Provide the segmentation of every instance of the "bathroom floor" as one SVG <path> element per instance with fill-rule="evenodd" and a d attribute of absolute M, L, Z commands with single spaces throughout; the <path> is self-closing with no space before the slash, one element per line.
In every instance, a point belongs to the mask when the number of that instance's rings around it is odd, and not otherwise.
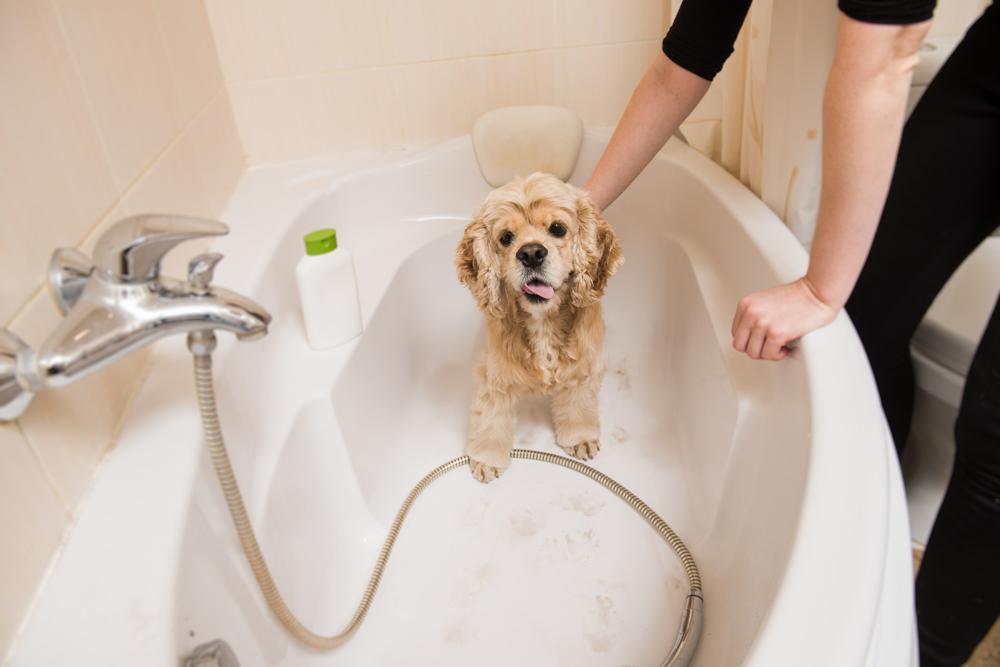
<path fill-rule="evenodd" d="M 1000 667 L 1000 620 L 998 620 L 988 635 L 981 643 L 970 660 L 966 663 L 965 667 Z M 923 548 L 914 547 L 913 551 L 914 567 L 914 575 L 919 568 L 923 553 Z"/>

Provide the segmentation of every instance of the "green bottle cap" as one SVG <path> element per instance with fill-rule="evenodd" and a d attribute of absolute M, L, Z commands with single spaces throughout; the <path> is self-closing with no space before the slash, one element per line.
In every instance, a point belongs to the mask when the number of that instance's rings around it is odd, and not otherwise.
<path fill-rule="evenodd" d="M 307 255 L 314 256 L 329 253 L 337 248 L 337 243 L 336 230 L 331 228 L 326 228 L 313 231 L 305 235 L 304 239 Z"/>

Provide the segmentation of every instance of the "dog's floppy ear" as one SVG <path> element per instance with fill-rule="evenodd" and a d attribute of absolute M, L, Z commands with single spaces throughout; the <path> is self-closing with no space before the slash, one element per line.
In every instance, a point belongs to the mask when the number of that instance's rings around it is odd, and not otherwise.
<path fill-rule="evenodd" d="M 503 318 L 505 310 L 498 257 L 490 249 L 489 231 L 480 211 L 466 227 L 456 252 L 456 264 L 459 280 L 471 291 L 477 302 L 478 307 L 485 313 L 497 318 Z"/>
<path fill-rule="evenodd" d="M 624 260 L 619 242 L 614 232 L 585 191 L 579 190 L 577 200 L 577 213 L 579 228 L 574 249 L 573 273 L 571 288 L 571 301 L 575 307 L 583 307 L 595 303 L 603 294 L 609 279 Z"/>

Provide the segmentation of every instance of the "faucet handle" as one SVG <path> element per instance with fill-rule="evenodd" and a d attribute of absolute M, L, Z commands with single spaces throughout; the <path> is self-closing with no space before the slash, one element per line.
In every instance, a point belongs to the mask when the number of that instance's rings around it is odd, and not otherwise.
<path fill-rule="evenodd" d="M 0 422 L 16 420 L 24 411 L 33 398 L 36 388 L 32 380 L 36 377 L 27 371 L 34 361 L 34 352 L 16 335 L 5 329 L 0 329 Z"/>
<path fill-rule="evenodd" d="M 110 227 L 97 241 L 94 252 L 94 262 L 97 268 L 123 282 L 144 282 L 156 279 L 159 275 L 160 263 L 164 255 L 181 242 L 204 237 L 226 235 L 229 230 L 225 224 L 211 220 L 179 215 L 143 214 L 122 219 Z"/>
<path fill-rule="evenodd" d="M 61 313 L 65 315 L 78 301 L 94 269 L 91 259 L 77 249 L 71 248 L 57 248 L 50 259 L 48 274 L 48 282 L 51 293 Z"/>
<path fill-rule="evenodd" d="M 208 294 L 216 265 L 224 256 L 220 253 L 205 253 L 196 256 L 189 262 L 188 269 L 188 284 L 192 292 L 199 295 L 203 295 Z"/>

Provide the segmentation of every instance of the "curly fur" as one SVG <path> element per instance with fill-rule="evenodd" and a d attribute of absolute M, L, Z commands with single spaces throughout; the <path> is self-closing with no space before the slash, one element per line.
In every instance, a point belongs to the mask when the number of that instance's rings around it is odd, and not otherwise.
<path fill-rule="evenodd" d="M 589 460 L 600 448 L 597 396 L 603 374 L 603 322 L 600 301 L 609 280 L 623 260 L 618 239 L 585 192 L 546 174 L 536 173 L 524 178 L 518 178 L 491 193 L 466 229 L 457 250 L 456 265 L 460 281 L 469 288 L 486 318 L 487 344 L 485 360 L 477 372 L 479 384 L 471 412 L 467 453 L 473 461 L 473 474 L 482 481 L 494 480 L 509 465 L 514 431 L 514 411 L 518 397 L 530 394 L 551 394 L 557 444 L 572 455 Z M 516 258 L 517 249 L 527 243 L 540 243 L 549 251 L 543 268 L 538 272 L 554 289 L 554 296 L 543 303 L 532 302 L 522 291 L 526 271 Z M 566 229 L 565 237 L 557 237 L 549 231 L 555 221 Z M 514 235 L 508 247 L 499 242 L 505 231 Z"/>

